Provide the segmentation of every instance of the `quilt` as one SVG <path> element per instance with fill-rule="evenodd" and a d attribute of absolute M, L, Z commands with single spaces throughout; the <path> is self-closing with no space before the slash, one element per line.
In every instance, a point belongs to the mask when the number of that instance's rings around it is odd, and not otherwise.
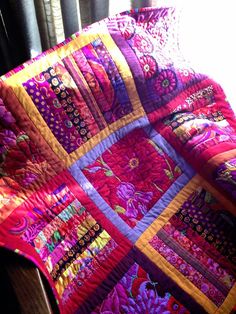
<path fill-rule="evenodd" d="M 73 35 L 62 43 L 20 66 L 0 78 L 0 245 L 34 262 L 48 280 L 61 313 L 119 314 L 196 313 L 233 313 L 236 300 L 236 119 L 222 88 L 205 74 L 196 73 L 183 58 L 178 47 L 178 22 L 173 8 L 148 8 L 128 11 L 96 23 Z"/>

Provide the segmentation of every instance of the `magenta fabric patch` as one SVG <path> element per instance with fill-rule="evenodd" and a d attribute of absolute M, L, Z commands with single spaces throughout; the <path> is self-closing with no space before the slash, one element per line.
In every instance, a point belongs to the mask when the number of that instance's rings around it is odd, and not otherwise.
<path fill-rule="evenodd" d="M 152 207 L 157 201 L 168 189 L 182 173 L 181 169 L 175 163 L 159 146 L 150 139 L 142 129 L 135 129 L 111 147 L 98 158 L 95 162 L 84 169 L 83 172 L 94 187 L 111 207 L 129 226 L 134 227 L 137 223 Z"/>

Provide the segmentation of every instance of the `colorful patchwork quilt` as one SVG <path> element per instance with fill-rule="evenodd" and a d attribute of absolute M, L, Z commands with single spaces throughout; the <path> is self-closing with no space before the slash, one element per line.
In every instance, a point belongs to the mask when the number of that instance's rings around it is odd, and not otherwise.
<path fill-rule="evenodd" d="M 151 8 L 129 11 L 93 24 L 55 47 L 6 74 L 0 81 L 0 245 L 19 254 L 34 262 L 48 280 L 61 313 L 109 314 L 204 313 L 233 313 L 236 300 L 236 119 L 221 87 L 208 76 L 194 72 L 184 60 L 178 48 L 178 24 L 173 8 Z"/>

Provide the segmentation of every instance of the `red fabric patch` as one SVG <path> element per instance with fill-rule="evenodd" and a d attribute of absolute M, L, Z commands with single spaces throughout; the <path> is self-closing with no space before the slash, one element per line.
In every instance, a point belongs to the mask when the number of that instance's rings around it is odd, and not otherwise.
<path fill-rule="evenodd" d="M 108 204 L 112 207 L 129 226 L 134 227 L 137 223 L 153 206 L 157 201 L 169 188 L 181 173 L 181 171 L 163 150 L 152 141 L 148 137 L 142 129 L 136 129 L 127 135 L 102 154 L 95 162 L 84 169 L 83 172 Z"/>

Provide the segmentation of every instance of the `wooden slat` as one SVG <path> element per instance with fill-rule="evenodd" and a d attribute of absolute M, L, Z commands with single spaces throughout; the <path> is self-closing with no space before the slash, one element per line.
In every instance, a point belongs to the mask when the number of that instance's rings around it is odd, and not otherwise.
<path fill-rule="evenodd" d="M 51 314 L 58 313 L 58 309 L 53 301 L 52 292 L 45 288 L 45 283 L 40 272 L 33 264 L 22 257 L 7 251 L 8 250 L 0 250 L 0 265 L 1 263 L 0 282 L 1 287 L 0 290 L 4 290 L 4 286 L 9 287 L 4 296 L 5 300 L 0 300 L 3 308 L 18 308 L 17 313 L 26 314 Z M 10 305 L 9 306 L 9 301 L 15 303 Z M 1 302 L 5 303 L 6 307 Z M 48 296 L 50 296 L 50 302 Z"/>

